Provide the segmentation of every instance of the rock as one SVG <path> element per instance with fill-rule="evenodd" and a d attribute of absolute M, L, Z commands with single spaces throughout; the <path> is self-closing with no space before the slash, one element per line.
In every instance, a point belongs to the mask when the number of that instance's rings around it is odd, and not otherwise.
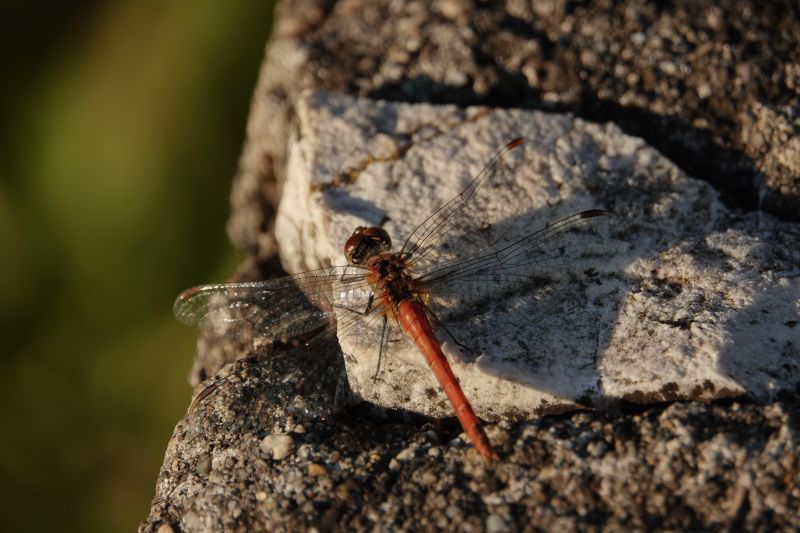
<path fill-rule="evenodd" d="M 797 116 L 800 102 L 800 58 L 795 36 L 800 32 L 799 6 L 791 2 L 764 3 L 753 0 L 727 0 L 713 4 L 688 2 L 661 6 L 635 1 L 597 3 L 575 6 L 565 0 L 487 4 L 468 2 L 420 3 L 306 0 L 278 5 L 275 27 L 254 96 L 247 141 L 233 189 L 229 233 L 236 246 L 266 261 L 277 251 L 272 232 L 272 219 L 286 174 L 288 131 L 296 116 L 296 103 L 306 89 L 325 90 L 396 101 L 483 105 L 568 111 L 597 123 L 614 122 L 627 134 L 642 137 L 687 173 L 718 188 L 728 206 L 762 210 L 797 221 L 800 210 L 800 183 Z"/>
<path fill-rule="evenodd" d="M 502 458 L 495 467 L 484 467 L 453 425 L 440 437 L 430 426 L 402 423 L 390 418 L 386 426 L 359 418 L 311 418 L 302 422 L 302 434 L 271 434 L 271 427 L 297 427 L 274 392 L 281 378 L 255 366 L 186 417 L 176 428 L 159 481 L 158 496 L 142 531 L 167 523 L 179 529 L 205 528 L 288 529 L 354 524 L 397 529 L 443 527 L 456 523 L 477 528 L 536 523 L 546 527 L 584 528 L 603 520 L 612 528 L 648 528 L 654 515 L 664 527 L 687 529 L 714 526 L 752 528 L 793 524 L 799 503 L 796 404 L 773 401 L 796 385 L 797 353 L 792 351 L 796 304 L 796 227 L 765 216 L 728 211 L 708 185 L 688 177 L 640 140 L 626 136 L 612 125 L 592 125 L 569 116 L 517 111 L 492 111 L 483 115 L 483 129 L 469 122 L 435 138 L 444 144 L 490 132 L 531 127 L 552 137 L 532 137 L 519 161 L 533 160 L 526 168 L 545 168 L 560 185 L 535 187 L 547 209 L 577 209 L 581 198 L 617 212 L 617 229 L 609 235 L 624 244 L 595 274 L 613 280 L 576 286 L 596 308 L 614 313 L 611 321 L 600 311 L 591 320 L 601 331 L 595 366 L 576 365 L 561 375 L 561 383 L 579 382 L 584 372 L 596 372 L 598 387 L 580 400 L 607 407 L 607 399 L 622 400 L 622 409 L 532 420 L 531 412 L 502 413 L 503 423 L 487 429 Z M 446 177 L 470 174 L 453 162 L 433 163 L 416 153 L 436 141 L 421 141 L 407 150 L 405 159 L 368 166 L 348 187 L 307 186 L 312 193 L 304 196 L 287 185 L 287 203 L 297 194 L 315 209 L 309 220 L 327 221 L 315 230 L 317 250 L 304 260 L 325 261 L 342 235 L 335 217 L 358 216 L 340 207 L 365 195 L 358 187 L 379 185 L 381 176 L 396 176 L 396 190 L 404 187 L 402 178 L 423 179 L 421 167 L 401 168 L 414 161 L 445 165 L 437 174 Z M 350 123 L 370 124 L 357 110 L 370 107 L 373 116 L 414 114 L 415 108 L 318 94 L 310 99 L 307 118 L 319 111 L 342 140 L 348 135 L 331 109 L 339 109 Z M 347 153 L 325 152 L 335 144 L 318 131 L 300 130 L 320 142 L 292 148 L 304 152 L 307 174 L 323 181 Z M 626 413 L 626 402 L 645 403 L 677 398 L 704 399 L 745 393 L 766 403 L 679 404 Z M 403 220 L 392 211 L 434 201 L 437 188 L 449 186 L 445 179 L 428 183 L 430 198 L 420 195 L 409 205 L 398 202 L 379 203 L 376 213 L 388 212 L 390 221 Z M 561 369 L 573 363 L 566 352 L 558 352 Z M 466 159 L 478 166 L 485 157 L 466 151 Z M 282 218 L 301 206 L 281 206 Z M 638 503 L 633 494 L 647 494 L 647 506 Z M 294 227 L 300 233 L 306 219 L 301 215 Z M 748 358 L 759 341 L 759 359 Z M 324 477 L 319 466 L 336 464 Z M 441 495 L 442 501 L 425 499 L 425 493 Z M 696 385 L 699 378 L 723 385 Z M 334 514 L 312 511 L 326 508 L 338 509 Z M 427 108 L 426 116 L 438 117 L 435 108 Z M 283 460 L 296 447 L 293 461 Z M 286 514 L 287 508 L 307 511 Z"/>
<path fill-rule="evenodd" d="M 614 213 L 609 234 L 586 234 L 591 261 L 577 256 L 550 266 L 570 273 L 554 301 L 537 300 L 541 287 L 492 296 L 451 320 L 442 313 L 447 330 L 439 329 L 443 342 L 452 333 L 475 353 L 466 357 L 449 341 L 452 366 L 478 415 L 487 419 L 528 418 L 536 413 L 559 412 L 579 404 L 601 405 L 620 400 L 642 403 L 681 399 L 715 399 L 748 394 L 766 400 L 800 386 L 800 351 L 792 321 L 798 321 L 800 294 L 800 230 L 797 225 L 764 216 L 730 211 L 708 184 L 690 177 L 642 140 L 625 135 L 615 125 L 597 125 L 570 116 L 526 111 L 391 103 L 317 92 L 299 101 L 299 141 L 290 148 L 289 175 L 275 225 L 285 267 L 290 273 L 344 262 L 342 245 L 355 227 L 383 224 L 398 248 L 417 225 L 461 190 L 500 146 L 519 135 L 527 140 L 482 197 L 480 189 L 472 202 L 480 205 L 468 217 L 490 214 L 486 221 L 459 220 L 460 229 L 472 222 L 476 227 L 472 249 L 481 254 L 500 247 L 492 238 L 515 242 L 531 231 L 579 210 L 601 208 Z M 411 410 L 432 416 L 447 416 L 452 412 L 417 349 L 398 331 L 391 333 L 378 380 L 374 379 L 381 326 L 372 316 L 363 321 L 372 325 L 339 331 L 351 388 L 360 396 L 385 407 Z M 340 313 L 340 323 L 352 323 L 352 310 Z M 487 233 L 484 222 L 497 223 L 503 230 Z M 417 275 L 426 273 L 418 261 Z M 582 251 L 579 241 L 568 245 Z"/>
<path fill-rule="evenodd" d="M 657 251 L 597 272 L 616 281 L 617 300 L 590 298 L 592 317 L 616 316 L 614 324 L 561 324 L 579 331 L 603 330 L 595 352 L 606 354 L 576 374 L 576 383 L 592 392 L 580 402 L 596 403 L 605 397 L 625 399 L 616 407 L 491 424 L 486 428 L 502 459 L 487 469 L 460 437 L 458 425 L 350 409 L 339 415 L 302 420 L 302 434 L 287 423 L 286 390 L 274 370 L 237 363 L 226 370 L 247 370 L 179 422 L 168 446 L 151 510 L 139 531 L 351 529 L 485 529 L 497 515 L 511 528 L 572 529 L 794 529 L 800 518 L 797 393 L 782 392 L 795 374 L 797 319 L 786 312 L 797 278 L 780 271 L 787 263 L 796 265 L 797 227 L 800 199 L 797 114 L 800 82 L 797 5 L 789 2 L 763 3 L 750 0 L 660 5 L 632 1 L 580 4 L 563 1 L 491 3 L 300 0 L 280 4 L 251 109 L 247 138 L 232 192 L 228 232 L 236 246 L 249 254 L 234 279 L 260 279 L 277 273 L 274 216 L 288 172 L 289 149 L 314 144 L 288 141 L 308 93 L 322 90 L 391 101 L 497 106 L 574 114 L 560 117 L 573 138 L 590 138 L 599 151 L 588 159 L 599 164 L 605 138 L 619 140 L 626 134 L 644 160 L 619 157 L 623 164 L 595 180 L 611 179 L 618 189 L 589 188 L 593 200 L 623 202 L 622 220 L 656 222 L 626 227 L 621 259 L 645 249 Z M 253 351 L 251 339 L 200 339 L 193 384 L 215 375 L 222 366 Z M 437 160 L 443 167 L 465 162 L 458 172 L 473 172 L 501 139 L 486 138 L 468 161 L 456 150 Z M 295 454 L 279 462 L 259 449 L 266 435 L 292 432 Z M 379 154 L 396 139 L 384 134 L 366 136 L 370 146 L 340 146 L 361 162 L 364 153 Z M 749 391 L 752 398 L 652 405 L 630 404 L 672 398 L 710 398 Z M 609 281 L 580 288 L 585 298 L 613 288 Z M 729 389 L 691 382 L 704 372 Z M 317 360 L 336 369 L 338 346 Z M 329 475 L 311 476 L 310 464 L 325 465 Z M 603 384 L 588 383 L 593 372 L 604 373 Z M 648 171 L 619 179 L 624 169 Z M 395 458 L 405 450 L 416 451 L 403 462 Z M 463 123 L 464 109 L 455 112 L 456 126 Z"/>
<path fill-rule="evenodd" d="M 260 449 L 265 453 L 271 455 L 272 458 L 278 461 L 282 460 L 292 453 L 294 446 L 294 442 L 290 435 L 276 434 L 266 436 L 261 442 Z"/>
<path fill-rule="evenodd" d="M 212 530 L 295 530 L 339 528 L 400 530 L 452 528 L 456 522 L 480 530 L 489 527 L 489 516 L 501 516 L 511 529 L 534 525 L 544 528 L 587 529 L 601 524 L 610 529 L 763 529 L 792 529 L 800 516 L 800 472 L 798 403 L 775 402 L 766 408 L 750 402 L 682 403 L 614 413 L 582 412 L 513 424 L 495 440 L 502 461 L 486 469 L 477 457 L 466 459 L 464 447 L 442 446 L 438 458 L 416 452 L 401 462 L 395 459 L 413 442 L 422 441 L 432 426 L 392 422 L 377 425 L 358 419 L 312 420 L 299 446 L 309 452 L 306 461 L 266 461 L 258 447 L 258 429 L 230 432 L 223 422 L 192 442 L 186 438 L 189 427 L 210 421 L 232 406 L 213 398 L 208 411 L 198 411 L 179 424 L 171 441 L 151 512 L 139 530 L 156 531 L 161 524 L 170 524 L 175 531 Z M 199 474 L 192 464 L 203 450 L 225 447 L 208 476 Z M 265 412 L 261 403 L 252 401 L 235 406 L 238 416 L 257 421 Z M 315 477 L 308 472 L 308 464 L 337 464 L 327 476 Z M 453 425 L 438 430 L 444 443 L 461 431 Z M 603 454 L 591 453 L 600 442 L 606 447 Z"/>
<path fill-rule="evenodd" d="M 317 463 L 310 463 L 308 469 L 308 473 L 312 476 L 321 476 L 326 475 L 327 471 L 324 466 Z"/>
<path fill-rule="evenodd" d="M 491 514 L 486 520 L 486 528 L 487 533 L 501 533 L 509 530 L 508 526 L 501 516 L 497 514 Z"/>

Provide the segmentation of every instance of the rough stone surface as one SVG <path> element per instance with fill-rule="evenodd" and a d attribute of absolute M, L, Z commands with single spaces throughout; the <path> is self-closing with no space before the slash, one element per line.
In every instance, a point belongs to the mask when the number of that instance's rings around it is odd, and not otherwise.
<path fill-rule="evenodd" d="M 180 422 L 170 443 L 151 511 L 139 531 L 156 531 L 164 523 L 179 531 L 348 529 L 408 530 L 487 529 L 502 521 L 515 531 L 535 526 L 550 530 L 586 530 L 602 524 L 612 530 L 666 529 L 793 530 L 800 518 L 800 472 L 798 403 L 778 402 L 766 407 L 736 401 L 706 405 L 684 403 L 616 413 L 575 413 L 514 424 L 504 422 L 487 428 L 503 460 L 488 469 L 452 425 L 377 422 L 354 415 L 308 421 L 304 432 L 292 435 L 298 448 L 293 455 L 278 461 L 259 449 L 264 435 L 276 429 L 284 432 L 288 421 L 277 419 L 267 402 L 236 400 L 235 395 L 209 410 L 198 411 Z M 228 412 L 228 425 L 214 418 Z"/>
<path fill-rule="evenodd" d="M 574 265 L 554 301 L 544 304 L 536 298 L 542 287 L 516 287 L 513 294 L 497 294 L 465 311 L 482 315 L 437 316 L 475 354 L 452 353 L 453 369 L 481 418 L 507 419 L 624 399 L 647 402 L 681 399 L 710 399 L 748 394 L 766 400 L 800 386 L 800 337 L 795 326 L 800 319 L 800 233 L 796 224 L 757 214 L 745 215 L 727 209 L 709 184 L 691 178 L 642 140 L 622 134 L 616 126 L 592 124 L 566 115 L 511 110 L 385 103 L 317 92 L 300 101 L 298 141 L 290 150 L 289 174 L 276 226 L 286 268 L 294 272 L 343 263 L 342 246 L 354 227 L 382 224 L 399 246 L 428 215 L 453 197 L 504 142 L 521 135 L 527 142 L 511 156 L 506 169 L 472 199 L 475 209 L 456 224 L 476 229 L 470 249 L 479 254 L 504 247 L 491 239 L 515 242 L 534 229 L 581 209 L 602 208 L 616 214 L 609 232 L 588 234 L 590 259 L 574 254 L 575 264 L 548 265 L 560 271 Z M 392 334 L 378 379 L 374 379 L 381 323 L 367 316 L 362 327 L 339 332 L 351 386 L 359 395 L 380 405 L 446 417 L 451 410 L 435 381 L 416 348 L 399 332 Z M 497 223 L 503 231 L 488 232 L 484 226 Z M 544 259 L 551 250 L 543 247 L 536 256 Z M 417 275 L 425 276 L 424 266 L 416 264 Z M 584 250 L 572 242 L 575 253 Z M 580 275 L 591 267 L 591 276 Z"/>
<path fill-rule="evenodd" d="M 229 233 L 236 246 L 264 260 L 276 254 L 271 224 L 286 172 L 288 133 L 299 97 L 308 89 L 325 89 L 349 94 L 409 102 L 427 102 L 561 110 L 597 122 L 612 121 L 625 132 L 645 139 L 690 175 L 715 185 L 728 205 L 749 209 L 758 207 L 780 217 L 798 220 L 800 212 L 800 45 L 800 8 L 796 2 L 726 1 L 711 3 L 684 1 L 662 5 L 641 1 L 574 3 L 563 0 L 505 3 L 458 1 L 426 2 L 301 0 L 279 4 L 273 33 L 254 96 L 246 146 L 233 190 Z"/>
<path fill-rule="evenodd" d="M 290 455 L 294 448 L 294 442 L 291 436 L 284 434 L 274 434 L 266 436 L 261 442 L 260 449 L 265 453 L 270 454 L 274 460 L 281 460 Z"/>
<path fill-rule="evenodd" d="M 288 242 L 308 242 L 297 231 L 314 223 L 315 254 L 287 256 L 287 261 L 328 262 L 345 235 L 336 217 L 385 217 L 403 227 L 396 210 L 428 209 L 426 202 L 438 203 L 436 189 L 459 190 L 446 178 L 423 184 L 429 195 L 404 194 L 403 177 L 423 179 L 437 140 L 445 147 L 458 139 L 482 153 L 468 155 L 466 167 L 479 164 L 497 143 L 479 132 L 491 131 L 503 139 L 515 131 L 527 134 L 532 151 L 521 151 L 517 167 L 546 169 L 549 179 L 532 187 L 533 211 L 574 210 L 587 201 L 620 213 L 610 237 L 625 244 L 600 270 L 609 280 L 576 286 L 600 311 L 591 320 L 600 336 L 588 357 L 577 356 L 566 346 L 546 345 L 554 356 L 544 366 L 550 373 L 529 385 L 535 391 L 550 383 L 551 412 L 575 406 L 558 398 L 571 392 L 585 403 L 609 407 L 601 398 L 622 400 L 605 413 L 591 411 L 536 421 L 521 400 L 515 413 L 483 403 L 479 386 L 472 401 L 502 421 L 488 428 L 503 460 L 487 469 L 456 429 L 358 410 L 297 422 L 282 396 L 283 376 L 271 368 L 240 361 L 242 374 L 192 412 L 176 428 L 159 481 L 157 499 L 143 531 L 167 524 L 180 530 L 244 528 L 412 527 L 450 528 L 456 525 L 490 529 L 534 523 L 547 527 L 578 528 L 600 522 L 626 529 L 657 525 L 674 528 L 788 526 L 795 515 L 800 494 L 797 448 L 796 400 L 772 402 L 779 393 L 790 394 L 798 382 L 797 325 L 797 227 L 763 215 L 729 212 L 708 184 L 691 179 L 640 140 L 623 135 L 615 126 L 586 123 L 568 116 L 508 110 L 478 110 L 395 105 L 326 94 L 311 95 L 301 114 L 308 120 L 291 167 L 304 169 L 312 181 L 291 180 L 278 227 Z M 357 123 L 369 130 L 365 109 L 378 124 L 382 117 L 427 117 L 435 123 L 463 114 L 446 132 L 406 140 L 413 145 L 394 161 L 369 151 L 370 162 L 351 183 L 326 186 L 346 169 L 354 152 L 328 152 L 338 146 L 325 132 L 341 140 L 360 135 Z M 635 414 L 625 411 L 625 400 L 639 403 L 687 398 L 704 399 L 747 393 L 765 403 L 660 406 Z M 373 209 L 347 209 L 380 196 L 381 177 L 393 177 L 395 193 L 414 202 L 377 202 Z M 387 353 L 384 371 L 390 381 L 400 374 Z M 389 406 L 420 409 L 406 396 Z M 444 166 L 439 176 L 470 175 Z M 321 365 L 335 369 L 336 350 Z M 313 210 L 305 215 L 296 198 Z M 394 383 L 394 388 L 407 392 L 408 385 Z M 556 322 L 575 318 L 555 314 Z M 465 389 L 474 384 L 462 375 Z M 422 371 L 414 379 L 431 379 Z"/>
<path fill-rule="evenodd" d="M 562 1 L 475 3 L 463 0 L 436 2 L 291 1 L 281 5 L 253 101 L 247 141 L 232 192 L 231 240 L 250 256 L 236 275 L 236 279 L 260 278 L 276 272 L 275 212 L 288 169 L 290 126 L 298 120 L 298 104 L 310 88 L 407 102 L 432 102 L 567 111 L 597 124 L 612 122 L 625 133 L 644 138 L 688 175 L 708 183 L 718 191 L 726 209 L 717 229 L 698 227 L 696 236 L 660 259 L 679 269 L 654 272 L 627 308 L 663 329 L 685 328 L 684 341 L 736 347 L 749 338 L 737 357 L 757 360 L 763 347 L 770 348 L 774 328 L 783 331 L 758 292 L 736 292 L 727 265 L 707 281 L 715 284 L 715 294 L 732 293 L 743 300 L 717 302 L 722 308 L 744 310 L 723 316 L 728 338 L 703 338 L 705 325 L 696 313 L 708 304 L 694 297 L 702 285 L 684 284 L 683 271 L 697 279 L 699 265 L 730 263 L 730 271 L 761 264 L 774 243 L 783 243 L 788 258 L 798 249 L 785 236 L 762 233 L 757 207 L 786 220 L 798 220 L 798 98 L 800 34 L 796 2 L 674 2 L 666 5 L 632 1 L 583 4 Z M 508 524 L 512 531 L 538 526 L 546 529 L 794 529 L 799 520 L 798 392 L 769 401 L 768 372 L 736 375 L 742 362 L 723 350 L 718 368 L 744 388 L 767 385 L 760 402 L 721 400 L 635 408 L 627 403 L 684 396 L 662 387 L 655 396 L 629 397 L 616 410 L 592 410 L 519 422 L 502 421 L 487 428 L 503 460 L 488 470 L 465 441 L 456 424 L 393 414 L 378 418 L 373 410 L 351 409 L 342 414 L 297 421 L 282 407 L 285 393 L 273 369 L 239 363 L 234 369 L 247 369 L 176 426 L 156 487 L 156 497 L 140 531 L 470 528 L 482 531 Z M 202 339 L 193 382 L 214 374 L 224 364 L 248 351 L 246 344 Z M 279 461 L 260 448 L 267 435 L 289 435 L 294 452 Z M 745 286 L 763 288 L 771 271 L 755 269 Z M 764 338 L 741 336 L 739 329 L 765 328 Z M 769 378 L 782 383 L 796 368 L 785 368 Z M 675 264 L 676 257 L 701 256 L 702 262 Z M 649 335 L 634 335 L 644 350 Z M 624 396 L 624 380 L 619 381 L 617 394 Z M 797 329 L 791 318 L 781 325 Z M 660 198 L 680 191 L 661 191 Z"/>

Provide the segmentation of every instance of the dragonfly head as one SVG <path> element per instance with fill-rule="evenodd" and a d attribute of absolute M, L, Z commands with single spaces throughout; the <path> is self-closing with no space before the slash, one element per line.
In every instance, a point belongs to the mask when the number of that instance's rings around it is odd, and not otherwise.
<path fill-rule="evenodd" d="M 364 265 L 369 258 L 373 256 L 391 250 L 391 240 L 388 233 L 382 228 L 378 227 L 357 227 L 354 232 L 347 240 L 344 247 L 344 253 L 349 264 L 355 266 Z"/>

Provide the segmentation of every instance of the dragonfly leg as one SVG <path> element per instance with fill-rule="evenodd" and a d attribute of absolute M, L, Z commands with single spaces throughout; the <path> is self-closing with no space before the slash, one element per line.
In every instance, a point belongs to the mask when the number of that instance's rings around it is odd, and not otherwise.
<path fill-rule="evenodd" d="M 384 313 L 383 319 L 377 365 L 374 373 L 372 377 L 373 380 L 377 379 L 380 369 L 380 365 L 385 348 L 386 342 L 386 334 L 388 327 L 388 318 Z M 352 309 L 341 305 L 334 305 L 335 308 L 342 309 L 361 316 L 367 316 L 372 312 L 374 305 L 374 294 L 371 294 L 366 306 L 363 310 Z"/>
<path fill-rule="evenodd" d="M 372 310 L 374 303 L 374 294 L 370 294 L 370 296 L 366 306 L 363 310 L 359 310 L 350 308 L 345 306 L 339 305 L 334 304 L 333 307 L 338 309 L 342 309 L 362 316 L 366 316 L 370 314 Z"/>
<path fill-rule="evenodd" d="M 385 314 L 383 317 L 383 322 L 381 332 L 381 336 L 380 340 L 379 347 L 378 359 L 376 367 L 375 372 L 372 377 L 373 380 L 377 379 L 378 374 L 380 370 L 380 366 L 386 343 L 385 341 L 387 328 L 388 324 L 388 318 Z"/>

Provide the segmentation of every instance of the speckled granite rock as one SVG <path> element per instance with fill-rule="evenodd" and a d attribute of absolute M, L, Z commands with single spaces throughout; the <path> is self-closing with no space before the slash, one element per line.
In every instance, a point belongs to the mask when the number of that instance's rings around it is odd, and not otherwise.
<path fill-rule="evenodd" d="M 636 413 L 576 413 L 515 424 L 501 423 L 487 428 L 503 460 L 488 469 L 452 426 L 382 422 L 345 416 L 298 425 L 289 419 L 279 423 L 265 401 L 235 400 L 238 390 L 211 411 L 229 414 L 222 420 L 201 411 L 179 423 L 168 449 L 151 512 L 139 531 L 295 531 L 310 528 L 360 530 L 460 529 L 512 531 L 537 527 L 550 530 L 582 530 L 603 527 L 613 530 L 765 529 L 791 531 L 796 527 L 800 507 L 799 404 L 778 402 L 765 408 L 741 402 L 702 405 L 680 403 Z M 289 441 L 275 453 L 275 440 Z"/>
<path fill-rule="evenodd" d="M 487 470 L 453 424 L 352 409 L 330 417 L 296 421 L 281 408 L 283 396 L 272 369 L 254 367 L 179 423 L 168 447 L 151 512 L 141 526 L 141 531 L 366 528 L 390 529 L 465 527 L 498 531 L 528 528 L 588 529 L 603 524 L 611 529 L 794 528 L 799 519 L 797 392 L 766 403 L 732 402 L 629 409 L 624 401 L 617 412 L 583 412 L 512 423 L 504 421 L 487 428 L 504 461 Z M 593 122 L 611 121 L 627 133 L 643 137 L 686 172 L 715 186 L 732 215 L 733 232 L 758 224 L 758 214 L 741 212 L 756 207 L 788 219 L 798 219 L 798 15 L 794 3 L 721 2 L 710 8 L 692 2 L 656 8 L 642 2 L 595 3 L 588 7 L 560 1 L 497 5 L 445 0 L 436 3 L 340 2 L 300 1 L 281 7 L 253 102 L 247 142 L 233 192 L 229 232 L 236 245 L 254 256 L 237 273 L 240 280 L 274 273 L 273 216 L 286 174 L 290 125 L 297 119 L 297 104 L 306 89 L 326 89 L 393 100 L 478 104 L 571 111 Z M 203 341 L 194 380 L 213 373 L 247 347 Z M 741 267 L 764 253 L 756 241 L 739 243 L 752 253 L 737 257 L 723 246 L 733 235 L 705 241 L 701 251 L 728 256 Z M 649 306 L 639 311 L 669 329 L 692 328 L 684 315 L 661 316 L 661 306 Z M 676 301 L 675 283 L 654 283 L 643 291 L 663 302 Z M 759 356 L 757 339 L 740 350 L 743 358 Z M 669 389 L 655 396 L 629 397 L 632 402 L 674 397 Z M 747 316 L 758 322 L 766 317 L 755 300 Z M 760 236 L 778 243 L 784 235 Z"/>

